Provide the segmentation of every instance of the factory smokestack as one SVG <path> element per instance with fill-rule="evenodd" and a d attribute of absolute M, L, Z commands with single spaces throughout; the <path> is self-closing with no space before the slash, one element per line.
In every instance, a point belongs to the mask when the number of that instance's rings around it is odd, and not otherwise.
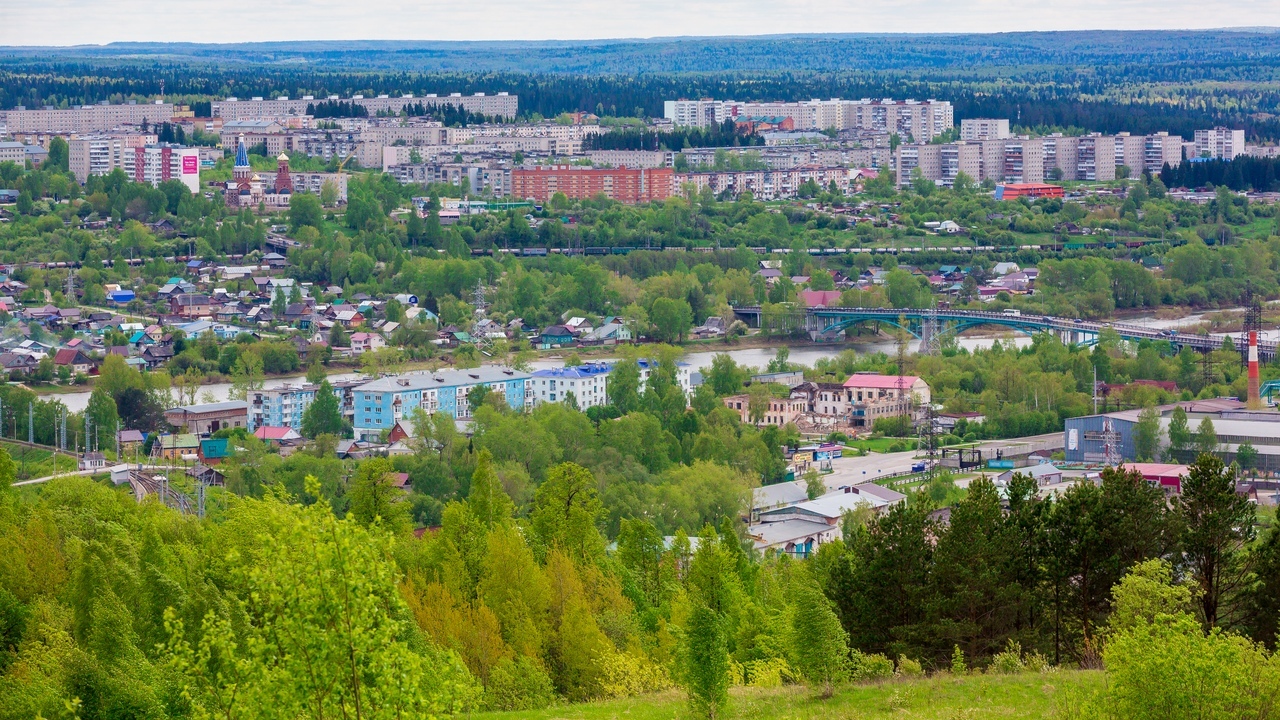
<path fill-rule="evenodd" d="M 1248 334 L 1248 360 L 1247 369 L 1248 387 L 1247 406 L 1251 409 L 1261 409 L 1262 405 L 1260 397 L 1260 383 L 1258 357 L 1258 331 L 1250 330 Z"/>

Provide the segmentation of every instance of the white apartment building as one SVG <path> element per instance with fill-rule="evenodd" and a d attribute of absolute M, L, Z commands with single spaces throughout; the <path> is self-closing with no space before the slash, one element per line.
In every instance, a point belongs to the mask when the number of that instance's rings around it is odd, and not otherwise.
<path fill-rule="evenodd" d="M 602 165 L 640 169 L 660 168 L 673 166 L 675 153 L 664 151 L 632 150 L 598 150 L 586 152 L 587 156 L 594 165 Z"/>
<path fill-rule="evenodd" d="M 1011 136 L 1009 119 L 1005 118 L 1000 119 L 990 118 L 967 118 L 961 120 L 960 139 L 966 141 L 996 140 L 1009 138 Z"/>
<path fill-rule="evenodd" d="M 860 129 L 892 133 L 924 143 L 954 126 L 953 108 L 949 102 L 933 100 L 845 100 L 834 98 L 829 100 L 816 99 L 799 102 L 742 102 L 730 100 L 677 100 L 664 102 L 664 117 L 678 126 L 705 127 L 732 119 L 752 117 L 787 117 L 793 119 L 795 130 Z"/>
<path fill-rule="evenodd" d="M 1153 135 L 1145 136 L 1143 168 L 1146 173 L 1157 174 L 1166 164 L 1172 167 L 1177 167 L 1183 161 L 1183 141 L 1181 136 L 1171 135 L 1166 132 L 1160 132 Z"/>
<path fill-rule="evenodd" d="M 1245 136 L 1243 129 L 1231 129 L 1223 127 L 1216 127 L 1208 130 L 1196 130 L 1194 139 L 1197 157 L 1231 160 L 1238 156 L 1246 153 Z"/>
<path fill-rule="evenodd" d="M 3 113 L 7 132 L 11 134 L 33 133 L 68 134 L 105 132 L 121 126 L 163 123 L 171 121 L 174 115 L 174 105 L 167 103 L 141 104 L 104 104 L 61 109 L 48 108 L 40 109 L 27 109 L 21 106 Z"/>
<path fill-rule="evenodd" d="M 454 93 L 447 95 L 428 94 L 424 96 L 402 95 L 394 98 L 386 95 L 370 98 L 358 95 L 346 99 L 333 95 L 320 99 L 310 96 L 294 99 L 284 96 L 273 99 L 258 97 L 247 100 L 230 97 L 225 100 L 212 103 L 211 112 L 213 116 L 231 120 L 305 115 L 308 105 L 329 101 L 339 101 L 358 104 L 366 108 L 371 116 L 380 113 L 400 113 L 407 105 L 440 106 L 453 106 L 475 113 L 514 119 L 518 112 L 518 96 L 503 92 L 494 95 L 480 93 L 469 95 Z"/>

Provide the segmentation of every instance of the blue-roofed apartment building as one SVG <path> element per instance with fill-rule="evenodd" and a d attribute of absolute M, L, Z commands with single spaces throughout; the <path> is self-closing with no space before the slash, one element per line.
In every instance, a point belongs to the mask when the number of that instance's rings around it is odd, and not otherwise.
<path fill-rule="evenodd" d="M 460 370 L 444 370 L 433 373 L 410 374 L 380 378 L 353 388 L 354 418 L 354 432 L 359 439 L 376 439 L 384 429 L 389 431 L 398 421 L 411 417 L 414 409 L 421 409 L 428 414 L 442 412 L 461 420 L 471 418 L 471 409 L 465 398 L 475 386 L 486 385 L 494 392 L 502 393 L 510 407 L 519 410 L 526 406 L 526 384 L 531 378 L 530 374 L 503 367 L 486 366 L 479 368 Z"/>
<path fill-rule="evenodd" d="M 613 364 L 601 362 L 592 362 L 578 366 L 538 370 L 534 372 L 529 384 L 530 404 L 563 402 L 568 393 L 572 393 L 577 406 L 581 409 L 608 404 L 607 387 L 608 374 L 613 370 Z"/>
<path fill-rule="evenodd" d="M 249 411 L 253 427 L 285 427 L 301 429 L 303 414 L 315 398 L 317 387 L 309 384 L 298 386 L 286 384 L 278 387 L 254 391 L 249 398 L 250 407 Z"/>

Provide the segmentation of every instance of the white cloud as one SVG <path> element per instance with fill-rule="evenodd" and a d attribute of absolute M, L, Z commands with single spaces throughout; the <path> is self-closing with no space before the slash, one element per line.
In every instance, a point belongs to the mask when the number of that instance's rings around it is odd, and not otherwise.
<path fill-rule="evenodd" d="M 289 0 L 226 4 L 185 0 L 7 0 L 0 21 L 0 45 L 62 45 L 136 41 L 244 42 L 249 41 L 375 39 L 434 40 L 563 39 L 824 32 L 995 32 L 1029 30 L 1208 28 L 1271 24 L 1280 16 L 1280 0 L 1166 0 L 1077 0 L 1073 2 L 1011 4 L 1005 0 L 663 0 L 623 2 L 619 0 L 425 0 Z"/>

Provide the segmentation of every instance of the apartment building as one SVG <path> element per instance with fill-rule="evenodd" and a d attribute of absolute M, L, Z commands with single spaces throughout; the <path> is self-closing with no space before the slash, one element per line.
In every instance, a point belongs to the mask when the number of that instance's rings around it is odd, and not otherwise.
<path fill-rule="evenodd" d="M 344 173 L 312 172 L 304 172 L 290 171 L 290 177 L 294 192 L 307 192 L 319 195 L 327 183 L 334 187 L 336 200 L 339 204 L 346 204 L 348 196 L 348 175 Z"/>
<path fill-rule="evenodd" d="M 317 386 L 307 384 L 299 386 L 286 384 L 279 387 L 254 391 L 248 396 L 250 420 L 253 427 L 285 427 L 297 429 L 301 428 L 304 413 L 314 400 Z"/>
<path fill-rule="evenodd" d="M 1136 177 L 1144 171 L 1144 162 L 1146 149 L 1145 136 L 1134 136 L 1127 132 L 1122 132 L 1114 136 L 1115 152 L 1115 164 L 1117 168 L 1123 167 L 1127 168 L 1129 177 Z"/>
<path fill-rule="evenodd" d="M 731 100 L 677 100 L 664 102 L 664 117 L 678 126 L 704 127 L 746 117 L 781 117 L 792 119 L 795 130 L 858 129 L 892 133 L 924 143 L 954 126 L 953 108 L 949 102 L 933 100 L 845 100 L 834 98 L 829 100 L 812 100 L 797 102 L 742 102 Z"/>
<path fill-rule="evenodd" d="M 527 399 L 531 404 L 565 402 L 571 394 L 578 408 L 585 410 L 586 408 L 607 405 L 609 401 L 607 391 L 608 377 L 613 368 L 612 364 L 601 362 L 593 362 L 574 367 L 551 368 L 534 371 L 528 384 Z"/>
<path fill-rule="evenodd" d="M 457 419 L 469 419 L 473 413 L 466 396 L 478 385 L 487 385 L 491 393 L 504 398 L 512 409 L 522 409 L 526 403 L 526 386 L 531 374 L 493 365 L 466 370 L 442 370 L 431 373 L 401 375 L 382 378 L 356 386 L 352 391 L 354 408 L 354 430 L 357 437 L 363 439 L 377 439 L 383 430 L 389 430 L 398 422 L 410 418 L 417 408 L 428 414 L 443 412 Z"/>
<path fill-rule="evenodd" d="M 587 156 L 594 165 L 605 165 L 615 167 L 642 168 L 657 168 L 673 166 L 675 153 L 666 151 L 630 150 L 597 150 L 586 152 Z"/>
<path fill-rule="evenodd" d="M 959 173 L 963 172 L 975 182 L 983 180 L 986 175 L 984 169 L 986 165 L 986 146 L 991 143 L 1002 143 L 997 147 L 1003 151 L 1003 141 L 988 141 L 987 143 L 910 144 L 899 145 L 895 159 L 895 175 L 900 186 L 905 187 L 911 184 L 918 171 L 920 176 L 939 185 L 951 187 Z M 1001 168 L 1004 161 L 1004 152 L 999 153 Z"/>
<path fill-rule="evenodd" d="M 1002 141 L 1004 146 L 1004 160 L 1001 180 L 1013 183 L 1039 183 L 1044 181 L 1043 141 L 1039 138 L 1011 138 Z"/>
<path fill-rule="evenodd" d="M 1043 175 L 1045 179 L 1054 181 L 1065 180 L 1077 180 L 1079 148 L 1079 136 L 1065 136 L 1060 133 L 1056 133 L 1042 138 L 1042 148 L 1044 163 Z"/>
<path fill-rule="evenodd" d="M 110 174 L 114 169 L 120 169 L 132 180 L 156 185 L 167 180 L 179 180 L 193 193 L 199 192 L 200 152 L 198 148 L 190 148 L 166 143 L 156 144 L 153 135 L 105 135 L 103 136 L 73 137 L 68 143 L 68 162 L 70 170 L 79 183 L 85 183 L 90 176 Z"/>
<path fill-rule="evenodd" d="M 804 183 L 812 181 L 826 190 L 834 182 L 838 192 L 849 195 L 858 176 L 858 170 L 842 167 L 814 167 L 810 166 L 778 170 L 738 171 L 716 171 L 679 173 L 674 177 L 677 187 L 692 185 L 695 191 L 700 192 L 707 187 L 717 195 L 737 197 L 749 191 L 756 200 L 772 200 L 794 198 Z"/>
<path fill-rule="evenodd" d="M 954 127 L 954 112 L 950 102 L 933 100 L 920 101 L 912 100 L 878 100 L 864 99 L 856 101 L 846 101 L 843 106 L 844 116 L 843 128 L 851 128 L 897 134 L 905 140 L 909 138 L 917 142 L 926 142 Z"/>
<path fill-rule="evenodd" d="M 22 142 L 0 142 L 0 162 L 12 162 L 20 166 L 29 161 L 34 166 L 39 166 L 47 158 L 48 152 L 46 148 L 38 144 L 29 144 Z"/>
<path fill-rule="evenodd" d="M 48 108 L 40 109 L 28 109 L 21 106 L 3 113 L 3 121 L 9 134 L 30 133 L 45 133 L 66 135 L 84 133 L 99 133 L 123 126 L 164 123 L 173 120 L 175 112 L 174 105 L 166 103 L 144 104 L 104 104 L 61 109 Z"/>
<path fill-rule="evenodd" d="M 384 170 L 402 184 L 419 184 L 444 183 L 460 186 L 465 179 L 472 192 L 497 197 L 505 197 L 512 194 L 512 169 L 509 164 L 496 162 L 482 163 L 433 163 L 400 164 L 387 166 Z"/>
<path fill-rule="evenodd" d="M 1116 166 L 1115 137 L 1092 134 L 1078 139 L 1075 180 L 1086 181 L 1109 181 L 1116 179 Z"/>
<path fill-rule="evenodd" d="M 998 140 L 1011 137 L 1009 119 L 979 118 L 967 118 L 961 120 L 960 139 L 966 141 Z"/>
<path fill-rule="evenodd" d="M 406 106 L 422 104 L 426 108 L 450 106 L 489 116 L 513 118 L 518 114 L 518 96 L 501 92 L 495 95 L 480 93 L 469 95 L 454 93 L 447 95 L 428 94 L 424 96 L 402 95 L 394 98 L 384 94 L 369 99 L 360 94 L 344 99 L 335 95 L 320 99 L 310 96 L 294 99 L 284 96 L 273 99 L 258 97 L 247 100 L 232 97 L 212 103 L 211 112 L 213 116 L 230 120 L 243 119 L 270 118 L 306 115 L 308 105 L 329 101 L 339 101 L 359 105 L 365 108 L 371 117 L 380 113 L 401 113 Z"/>
<path fill-rule="evenodd" d="M 1143 170 L 1152 174 L 1158 173 L 1164 166 L 1177 167 L 1183 161 L 1183 149 L 1184 143 L 1181 136 L 1171 135 L 1166 132 L 1160 132 L 1153 135 L 1144 136 L 1144 155 Z"/>
<path fill-rule="evenodd" d="M 630 204 L 664 200 L 675 193 L 674 172 L 668 168 L 645 169 L 601 169 L 562 165 L 549 165 L 526 169 L 516 169 L 511 172 L 511 196 L 531 199 L 536 202 L 546 202 L 559 191 L 571 199 L 588 199 L 602 194 L 611 199 Z"/>
<path fill-rule="evenodd" d="M 1223 127 L 1217 127 L 1207 130 L 1197 130 L 1194 137 L 1196 157 L 1229 160 L 1246 153 L 1245 135 L 1243 129 L 1231 129 Z"/>

